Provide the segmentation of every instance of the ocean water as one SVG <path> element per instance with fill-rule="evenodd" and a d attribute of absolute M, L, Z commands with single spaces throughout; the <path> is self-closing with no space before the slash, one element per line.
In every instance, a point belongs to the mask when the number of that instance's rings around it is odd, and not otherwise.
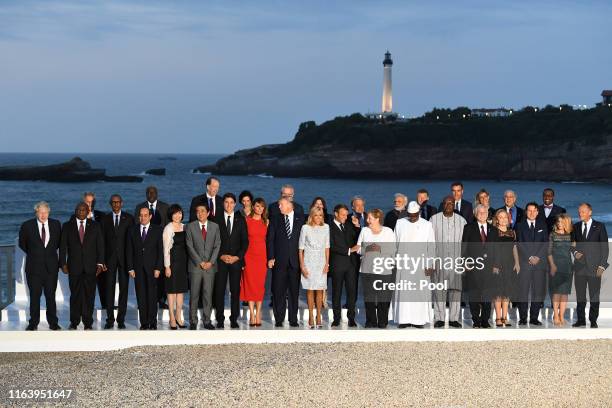
<path fill-rule="evenodd" d="M 32 154 L 0 153 L 0 166 L 61 163 L 77 155 L 90 163 L 94 167 L 107 169 L 108 175 L 141 175 L 146 169 L 166 167 L 167 176 L 144 176 L 143 183 L 64 183 L 0 181 L 0 244 L 14 244 L 21 223 L 33 216 L 33 207 L 36 202 L 43 200 L 50 202 L 52 217 L 64 221 L 70 217 L 83 192 L 92 191 L 96 193 L 97 199 L 96 209 L 110 211 L 108 200 L 112 193 L 122 194 L 125 209 L 132 212 L 136 204 L 145 200 L 145 188 L 149 185 L 157 185 L 159 192 L 159 198 L 168 203 L 177 203 L 187 210 L 192 197 L 203 192 L 206 174 L 192 174 L 192 169 L 201 165 L 214 163 L 221 155 L 183 154 Z M 437 206 L 441 199 L 449 193 L 451 180 L 441 181 L 414 180 L 410 181 L 368 180 L 290 179 L 254 175 L 250 176 L 221 176 L 221 192 L 233 192 L 237 195 L 245 188 L 269 201 L 278 198 L 281 185 L 288 183 L 293 184 L 296 190 L 296 201 L 307 207 L 315 196 L 324 196 L 330 209 L 337 203 L 349 203 L 351 197 L 358 194 L 366 198 L 366 208 L 380 208 L 386 211 L 392 208 L 393 194 L 397 192 L 405 193 L 413 200 L 417 190 L 424 187 L 429 190 L 432 203 Z M 466 199 L 473 201 L 474 194 L 481 188 L 486 188 L 491 194 L 492 205 L 497 208 L 503 204 L 503 191 L 512 188 L 517 194 L 520 207 L 530 200 L 541 202 L 541 192 L 547 186 L 556 190 L 556 202 L 567 208 L 573 218 L 577 217 L 577 206 L 584 201 L 590 202 L 594 209 L 594 218 L 606 223 L 608 231 L 612 236 L 612 185 L 592 183 L 563 183 L 511 181 L 504 182 L 486 181 L 465 181 Z M 161 160 L 169 155 L 177 160 Z"/>

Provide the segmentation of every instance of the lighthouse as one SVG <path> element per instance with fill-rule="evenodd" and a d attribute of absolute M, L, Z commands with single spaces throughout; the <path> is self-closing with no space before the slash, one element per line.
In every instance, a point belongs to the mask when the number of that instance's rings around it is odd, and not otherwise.
<path fill-rule="evenodd" d="M 382 110 L 381 110 L 383 114 L 392 112 L 392 67 L 393 63 L 390 52 L 387 50 L 385 57 L 383 61 L 383 85 L 382 106 Z"/>

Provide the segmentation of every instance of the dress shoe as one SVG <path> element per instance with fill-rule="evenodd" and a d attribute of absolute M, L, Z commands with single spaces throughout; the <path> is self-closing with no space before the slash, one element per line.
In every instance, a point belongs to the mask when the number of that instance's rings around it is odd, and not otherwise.
<path fill-rule="evenodd" d="M 407 328 L 412 326 L 412 324 L 400 324 L 399 323 L 398 328 L 401 329 Z"/>
<path fill-rule="evenodd" d="M 27 328 L 26 326 L 26 331 L 36 331 L 37 329 L 37 325 L 32 324 L 28 324 Z"/>
<path fill-rule="evenodd" d="M 340 325 L 340 320 L 333 320 L 332 324 L 331 322 L 331 327 L 339 327 Z"/>
<path fill-rule="evenodd" d="M 576 328 L 579 327 L 586 327 L 586 322 L 584 321 L 577 321 L 571 326 Z"/>
<path fill-rule="evenodd" d="M 77 325 L 71 323 L 69 326 L 69 330 L 75 330 L 77 329 Z"/>
<path fill-rule="evenodd" d="M 535 319 L 537 320 L 530 320 L 530 325 L 539 326 L 543 325 L 542 324 L 539 320 Z"/>
<path fill-rule="evenodd" d="M 521 326 L 527 325 L 527 320 L 525 319 L 520 319 L 518 324 Z"/>
<path fill-rule="evenodd" d="M 60 326 L 57 323 L 49 325 L 49 329 L 53 331 L 56 331 L 61 330 L 61 326 Z"/>
<path fill-rule="evenodd" d="M 420 324 L 421 325 L 417 324 L 412 324 L 412 327 L 419 329 L 423 329 L 424 327 L 424 325 Z"/>
<path fill-rule="evenodd" d="M 203 328 L 204 328 L 208 330 L 214 330 L 215 328 L 215 326 L 211 323 L 210 322 L 205 324 L 204 323 Z"/>
<path fill-rule="evenodd" d="M 593 328 L 598 328 L 598 326 L 597 322 L 593 321 L 594 322 L 590 322 L 590 327 Z"/>
<path fill-rule="evenodd" d="M 84 328 L 84 330 L 93 330 L 93 329 L 92 325 L 85 325 Z"/>
<path fill-rule="evenodd" d="M 374 328 L 378 327 L 376 323 L 368 322 L 366 322 L 364 327 L 367 328 Z"/>
<path fill-rule="evenodd" d="M 449 323 L 449 327 L 457 328 L 461 328 L 462 326 L 460 322 L 456 321 L 450 321 Z"/>
<path fill-rule="evenodd" d="M 348 327 L 357 327 L 357 325 L 354 319 L 348 319 Z"/>
<path fill-rule="evenodd" d="M 473 321 L 472 327 L 475 328 L 479 328 L 481 327 L 481 323 L 478 321 Z"/>
<path fill-rule="evenodd" d="M 289 323 L 290 327 L 299 327 L 299 323 L 297 322 L 291 322 Z"/>
<path fill-rule="evenodd" d="M 197 324 L 190 323 L 189 328 L 189 330 L 196 330 L 197 328 Z"/>
<path fill-rule="evenodd" d="M 110 323 L 108 322 L 104 325 L 104 329 L 112 329 L 114 327 L 114 323 Z"/>
<path fill-rule="evenodd" d="M 126 329 L 126 327 L 125 323 L 121 322 L 122 323 L 118 323 L 118 329 Z"/>
<path fill-rule="evenodd" d="M 378 328 L 381 329 L 386 329 L 387 327 L 387 323 L 378 323 Z"/>
<path fill-rule="evenodd" d="M 224 321 L 219 322 L 219 320 L 216 324 L 216 328 L 221 329 L 225 328 L 224 327 Z"/>
<path fill-rule="evenodd" d="M 483 322 L 480 325 L 481 328 L 491 328 L 491 326 L 489 322 L 487 321 Z"/>
<path fill-rule="evenodd" d="M 434 323 L 434 328 L 443 328 L 445 324 L 444 321 L 441 321 L 439 320 Z"/>
<path fill-rule="evenodd" d="M 235 321 L 231 321 L 230 324 L 230 328 L 234 329 L 238 329 L 239 328 L 239 324 Z"/>
<path fill-rule="evenodd" d="M 278 327 L 283 327 L 283 322 L 282 322 L 278 321 L 280 322 L 275 322 L 275 327 L 280 328 Z"/>
<path fill-rule="evenodd" d="M 151 324 L 153 325 L 149 325 L 149 330 L 157 330 L 157 325 L 155 324 Z"/>
<path fill-rule="evenodd" d="M 148 330 L 149 326 L 148 328 L 148 325 L 141 325 L 139 329 L 140 330 Z"/>

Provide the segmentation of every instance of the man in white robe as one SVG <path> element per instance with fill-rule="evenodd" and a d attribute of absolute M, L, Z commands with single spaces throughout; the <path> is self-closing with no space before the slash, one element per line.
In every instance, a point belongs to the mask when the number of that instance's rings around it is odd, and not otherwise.
<path fill-rule="evenodd" d="M 444 284 L 444 289 L 433 289 L 434 315 L 434 328 L 441 328 L 445 326 L 446 304 L 447 298 L 449 305 L 449 326 L 457 328 L 463 327 L 460 322 L 462 281 L 462 271 L 457 266 L 455 261 L 461 260 L 461 250 L 463 230 L 467 222 L 462 216 L 454 212 L 454 200 L 452 196 L 448 196 L 442 202 L 443 212 L 438 213 L 430 218 L 435 233 L 436 249 L 436 256 L 443 261 L 435 265 L 431 279 L 432 283 Z"/>
<path fill-rule="evenodd" d="M 393 311 L 393 318 L 399 328 L 411 327 L 422 328 L 431 321 L 431 292 L 429 288 L 429 276 L 433 271 L 432 267 L 435 254 L 435 237 L 432 223 L 419 217 L 420 209 L 419 204 L 413 201 L 408 204 L 408 217 L 398 220 L 395 229 L 396 241 L 398 245 L 398 251 L 396 283 L 405 285 L 398 286 L 394 294 Z"/>

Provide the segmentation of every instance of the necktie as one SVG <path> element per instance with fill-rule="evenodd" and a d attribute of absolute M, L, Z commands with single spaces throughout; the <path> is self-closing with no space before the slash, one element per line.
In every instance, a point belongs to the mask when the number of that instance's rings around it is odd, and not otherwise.
<path fill-rule="evenodd" d="M 285 225 L 287 237 L 290 239 L 291 237 L 291 227 L 288 215 L 285 215 Z"/>
<path fill-rule="evenodd" d="M 459 201 L 455 202 L 455 212 L 459 213 L 459 202 L 457 202 Z"/>
<path fill-rule="evenodd" d="M 46 234 L 45 225 L 44 223 L 42 224 L 41 237 L 43 245 L 44 246 L 46 247 Z"/>
<path fill-rule="evenodd" d="M 533 222 L 530 222 L 530 231 L 532 238 L 532 240 L 535 240 L 535 227 Z"/>
<path fill-rule="evenodd" d="M 230 234 L 231 236 L 232 226 L 231 222 L 231 218 L 228 214 L 227 219 L 227 228 L 228 234 Z"/>
<path fill-rule="evenodd" d="M 79 229 L 79 236 L 81 244 L 83 243 L 84 237 L 84 232 L 85 234 L 84 227 L 84 223 L 81 219 Z"/>
<path fill-rule="evenodd" d="M 201 231 L 203 240 L 206 241 L 207 232 L 206 229 L 205 224 L 202 224 L 202 229 Z"/>
<path fill-rule="evenodd" d="M 545 205 L 544 208 L 548 209 L 552 209 L 553 207 L 553 205 Z"/>
<path fill-rule="evenodd" d="M 213 198 L 209 198 L 208 200 L 209 208 L 210 211 L 212 216 L 214 217 L 215 213 Z"/>
<path fill-rule="evenodd" d="M 141 238 L 143 242 L 145 241 L 147 234 L 145 225 L 144 227 L 143 225 L 142 230 Z"/>
<path fill-rule="evenodd" d="M 152 216 L 156 215 L 155 214 L 155 209 L 153 205 L 153 204 L 150 203 L 150 207 L 149 207 L 151 211 Z"/>
<path fill-rule="evenodd" d="M 115 221 L 114 226 L 116 229 L 119 225 L 119 217 L 116 213 L 115 216 Z"/>
<path fill-rule="evenodd" d="M 481 238 L 481 242 L 484 243 L 486 242 L 486 233 L 484 229 L 484 225 L 481 225 L 480 228 L 481 229 L 480 234 Z"/>
<path fill-rule="evenodd" d="M 508 215 L 509 223 L 512 227 L 513 223 L 512 215 L 513 213 L 512 208 L 509 208 L 508 211 Z"/>
<path fill-rule="evenodd" d="M 584 240 L 588 239 L 587 238 L 587 223 L 585 222 L 583 222 L 583 228 L 582 235 Z"/>
<path fill-rule="evenodd" d="M 345 231 L 344 224 L 339 224 L 340 226 L 341 231 L 344 232 Z"/>

